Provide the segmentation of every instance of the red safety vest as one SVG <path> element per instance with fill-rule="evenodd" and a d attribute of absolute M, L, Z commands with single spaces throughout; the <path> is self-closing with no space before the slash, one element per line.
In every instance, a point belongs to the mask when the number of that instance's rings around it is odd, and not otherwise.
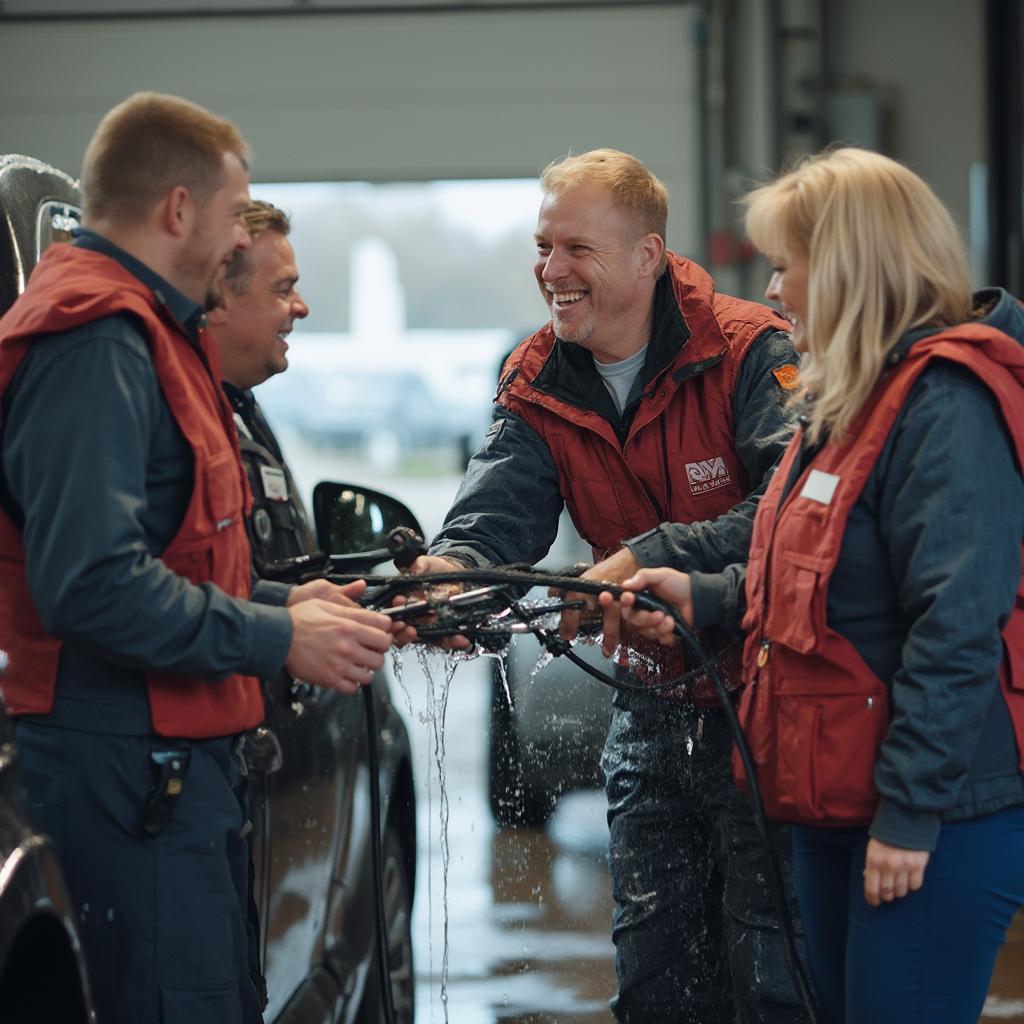
<path fill-rule="evenodd" d="M 30 345 L 45 341 L 46 333 L 66 331 L 108 315 L 127 311 L 143 322 L 162 393 L 193 453 L 195 470 L 191 499 L 179 530 L 160 557 L 170 570 L 195 583 L 212 582 L 233 597 L 248 598 L 250 591 L 250 556 L 244 517 L 252 503 L 239 456 L 233 420 L 219 383 L 219 361 L 215 348 L 203 338 L 201 356 L 178 325 L 157 302 L 153 292 L 116 261 L 102 254 L 70 245 L 51 244 L 32 275 L 28 288 L 0 321 L 0 396 L 5 392 Z M 61 641 L 44 630 L 29 593 L 21 531 L 5 511 L 0 511 L 0 646 L 10 652 L 10 666 L 2 685 L 10 714 L 49 714 L 53 704 Z M 260 687 L 256 678 L 237 675 L 213 682 L 203 678 L 150 671 L 147 677 L 152 726 L 159 735 L 193 738 L 227 735 L 258 725 L 264 714 Z"/>
<path fill-rule="evenodd" d="M 751 750 L 767 815 L 792 822 L 835 825 L 868 825 L 879 801 L 873 775 L 880 745 L 889 733 L 889 687 L 873 673 L 850 642 L 826 625 L 826 603 L 829 581 L 836 566 L 847 521 L 915 380 L 933 359 L 951 360 L 973 371 L 995 394 L 1015 443 L 1018 465 L 1024 468 L 1024 347 L 1001 332 L 981 325 L 961 325 L 917 342 L 902 361 L 887 371 L 842 444 L 826 443 L 794 484 L 780 510 L 779 500 L 799 451 L 802 430 L 793 439 L 760 504 L 754 526 L 746 585 L 748 606 L 743 625 L 747 634 L 743 664 L 745 685 L 739 714 Z M 1024 750 L 1024 578 L 1004 634 L 1004 658 L 1000 678 L 1022 754 Z M 820 501 L 801 493 L 812 470 L 839 478 L 833 494 Z M 737 780 L 745 787 L 748 783 L 737 751 L 732 761 Z"/>
<path fill-rule="evenodd" d="M 789 330 L 788 320 L 764 305 L 715 293 L 713 279 L 698 265 L 668 253 L 668 267 L 674 296 L 691 336 L 671 364 L 649 383 L 631 424 L 625 444 L 621 444 L 611 424 L 596 412 L 574 406 L 533 385 L 556 344 L 550 324 L 521 343 L 506 363 L 497 403 L 518 415 L 544 439 L 557 467 L 561 492 L 578 533 L 591 545 L 596 563 L 617 549 L 626 541 L 666 521 L 688 523 L 714 519 L 745 499 L 752 485 L 736 449 L 732 396 L 744 357 L 754 340 L 769 330 Z M 682 656 L 659 645 L 630 642 L 658 667 L 663 680 L 682 673 Z M 738 684 L 739 654 L 722 668 Z M 700 686 L 700 704 L 716 704 L 708 683 Z"/>

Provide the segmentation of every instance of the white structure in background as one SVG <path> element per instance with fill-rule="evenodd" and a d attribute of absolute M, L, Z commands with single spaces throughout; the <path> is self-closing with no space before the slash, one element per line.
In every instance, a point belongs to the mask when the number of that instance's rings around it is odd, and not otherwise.
<path fill-rule="evenodd" d="M 289 341 L 289 370 L 261 386 L 258 395 L 273 423 L 313 441 L 360 446 L 367 460 L 378 470 L 391 470 L 409 448 L 431 444 L 456 444 L 465 435 L 474 451 L 487 426 L 501 358 L 515 341 L 508 330 L 410 329 L 406 326 L 406 306 L 396 258 L 389 244 L 378 238 L 364 238 L 353 248 L 350 275 L 350 332 L 306 332 L 299 321 Z"/>
<path fill-rule="evenodd" d="M 406 332 L 406 306 L 404 292 L 401 286 L 398 261 L 392 248 L 380 238 L 365 238 L 358 241 L 353 250 L 350 268 L 350 319 L 353 338 L 378 337 L 391 340 L 401 337 Z"/>

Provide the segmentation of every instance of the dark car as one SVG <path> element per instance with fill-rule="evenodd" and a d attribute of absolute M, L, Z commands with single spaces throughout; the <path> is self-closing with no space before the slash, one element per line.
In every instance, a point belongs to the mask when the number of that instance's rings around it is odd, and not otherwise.
<path fill-rule="evenodd" d="M 565 658 L 545 658 L 545 664 L 538 668 L 543 649 L 533 636 L 518 636 L 500 661 L 493 661 L 488 753 L 488 794 L 491 811 L 497 825 L 545 828 L 561 795 L 576 790 L 601 788 L 600 758 L 610 721 L 612 691 Z M 565 512 L 552 550 L 540 566 L 555 569 L 590 560 L 590 551 L 579 538 Z M 579 644 L 574 653 L 605 673 L 610 667 L 599 646 Z M 528 596 L 541 599 L 547 592 L 540 588 Z"/>
<path fill-rule="evenodd" d="M 20 778 L 11 727 L 0 701 L 0 1018 L 7 1024 L 33 1024 L 40 1021 L 58 1021 L 64 1024 L 86 1024 L 94 1020 L 83 959 L 74 921 L 75 915 L 63 881 L 52 841 L 36 829 L 30 819 Z M 7 655 L 0 651 L 0 674 L 7 665 Z"/>
<path fill-rule="evenodd" d="M 565 658 L 555 658 L 534 672 L 543 651 L 538 641 L 529 635 L 517 637 L 505 656 L 504 665 L 492 667 L 492 692 L 488 754 L 488 788 L 490 808 L 497 825 L 545 828 L 561 795 L 575 790 L 600 788 L 604 783 L 599 764 L 611 714 L 611 692 Z M 603 672 L 609 670 L 598 646 L 577 646 L 575 653 Z"/>
<path fill-rule="evenodd" d="M 364 700 L 282 679 L 266 687 L 267 722 L 246 738 L 256 899 L 262 923 L 261 955 L 269 989 L 268 1024 L 378 1024 L 384 1017 L 375 961 L 374 882 L 371 860 L 370 769 Z M 51 843 L 31 828 L 18 789 L 7 722 L 0 740 L 0 1016 L 3 1021 L 86 1021 L 89 1015 L 84 969 L 74 927 L 74 910 L 65 892 Z M 416 851 L 414 794 L 408 734 L 392 702 L 386 676 L 379 672 L 372 688 L 380 768 L 376 782 L 382 805 L 383 884 L 393 999 L 398 1021 L 409 1024 L 414 1015 L 411 922 Z M 0 313 L 14 300 L 43 250 L 53 240 L 66 240 L 80 218 L 78 188 L 70 177 L 36 160 L 20 156 L 0 156 Z M 399 523 L 419 529 L 412 513 L 399 502 L 366 489 L 339 485 L 352 504 L 345 531 L 334 525 L 329 541 L 334 553 L 350 552 L 342 561 L 347 572 L 366 572 L 383 559 L 383 530 Z"/>

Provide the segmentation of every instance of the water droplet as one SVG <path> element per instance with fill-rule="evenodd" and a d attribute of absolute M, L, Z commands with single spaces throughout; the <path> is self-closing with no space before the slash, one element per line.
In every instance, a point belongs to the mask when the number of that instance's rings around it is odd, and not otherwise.
<path fill-rule="evenodd" d="M 530 673 L 530 678 L 533 678 L 549 664 L 553 659 L 552 653 L 545 649 L 540 653 L 536 662 Z"/>

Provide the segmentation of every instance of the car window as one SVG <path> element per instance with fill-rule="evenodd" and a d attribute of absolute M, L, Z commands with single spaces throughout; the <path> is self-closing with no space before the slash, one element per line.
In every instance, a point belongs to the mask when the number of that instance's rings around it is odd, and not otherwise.
<path fill-rule="evenodd" d="M 37 215 L 37 224 L 35 233 L 37 249 L 35 256 L 37 262 L 49 245 L 54 242 L 67 242 L 71 240 L 73 229 L 80 226 L 82 217 L 80 207 L 63 202 L 47 200 L 40 204 Z"/>

